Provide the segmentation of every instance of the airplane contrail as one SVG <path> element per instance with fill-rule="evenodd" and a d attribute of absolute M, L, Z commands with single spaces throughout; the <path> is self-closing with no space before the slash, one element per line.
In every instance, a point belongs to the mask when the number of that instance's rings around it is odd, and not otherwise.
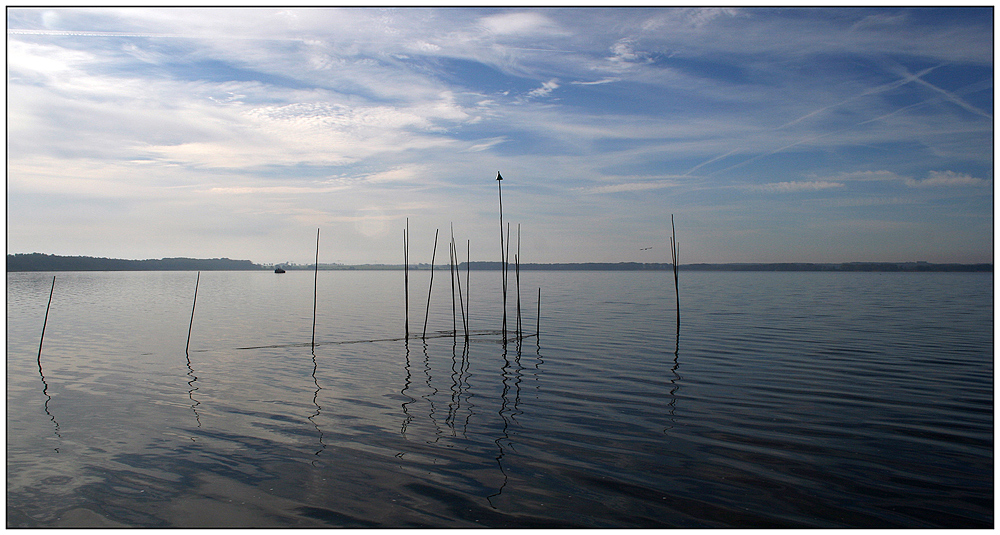
<path fill-rule="evenodd" d="M 828 110 L 845 104 L 863 97 L 887 91 L 914 82 L 924 85 L 942 94 L 946 99 L 967 110 L 992 120 L 992 116 L 967 103 L 959 97 L 920 78 L 944 65 L 942 64 L 924 69 L 915 74 L 911 73 L 898 64 L 895 70 L 902 77 L 895 81 L 875 87 L 837 103 L 822 107 L 768 131 L 772 132 L 783 129 Z M 721 170 L 710 173 L 714 175 L 746 164 L 802 144 L 807 143 L 846 130 L 846 128 L 803 139 L 763 154 L 759 154 Z M 704 166 L 729 156 L 740 151 L 740 149 L 734 149 L 726 153 L 712 158 L 688 170 L 683 176 L 687 175 Z M 857 126 L 883 118 L 916 105 L 910 105 L 878 118 L 858 123 L 851 127 Z"/>

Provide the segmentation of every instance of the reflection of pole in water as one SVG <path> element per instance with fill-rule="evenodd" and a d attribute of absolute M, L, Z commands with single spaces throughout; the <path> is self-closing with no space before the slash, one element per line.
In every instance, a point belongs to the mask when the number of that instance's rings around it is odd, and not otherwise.
<path fill-rule="evenodd" d="M 45 412 L 50 418 L 54 425 L 54 432 L 57 437 L 61 439 L 61 435 L 59 432 L 59 425 L 50 411 L 48 405 L 52 398 L 47 392 L 48 385 L 43 372 L 41 360 L 42 347 L 44 338 L 44 333 L 47 325 L 47 321 L 54 291 L 56 277 L 53 276 L 52 284 L 50 290 L 43 326 L 40 338 L 39 351 L 38 349 L 37 361 L 40 377 L 43 384 L 43 394 L 46 398 L 43 407 Z M 58 454 L 60 449 L 54 448 Z"/>
<path fill-rule="evenodd" d="M 474 413 L 473 409 L 477 406 L 471 401 L 475 394 L 471 389 L 471 383 L 469 382 L 470 372 L 469 374 L 470 365 L 471 347 L 466 339 L 463 350 L 463 358 L 461 370 L 459 378 L 460 380 L 460 395 L 465 392 L 465 400 L 468 405 L 463 430 L 463 436 L 467 436 L 467 431 L 469 424 L 469 420 Z M 464 382 L 464 388 L 461 386 Z"/>
<path fill-rule="evenodd" d="M 326 448 L 326 444 L 323 441 L 324 434 L 314 419 L 321 413 L 322 408 L 318 403 L 318 396 L 321 389 L 316 376 L 318 365 L 314 349 L 312 352 L 312 359 L 314 366 L 312 372 L 312 376 L 316 389 L 312 401 L 317 411 L 311 416 L 307 417 L 313 424 L 317 431 L 320 445 L 320 449 L 315 452 L 316 459 L 313 460 L 311 464 L 314 466 L 317 461 L 320 454 Z"/>
<path fill-rule="evenodd" d="M 445 421 L 446 426 L 451 429 L 452 436 L 456 436 L 455 420 L 457 415 L 461 408 L 462 384 L 463 379 L 462 374 L 464 369 L 466 357 L 466 351 L 468 348 L 468 343 L 464 342 L 461 362 L 458 358 L 457 347 L 457 337 L 453 337 L 451 375 L 452 382 L 451 391 L 451 400 L 449 404 L 449 408 L 448 415 Z"/>
<path fill-rule="evenodd" d="M 539 378 L 540 371 L 540 367 L 544 362 L 543 358 L 540 352 L 541 351 L 540 344 L 536 335 L 536 353 L 537 361 L 534 366 L 535 370 L 534 374 L 535 378 L 536 392 L 536 400 L 539 390 L 540 392 L 540 386 L 538 382 Z"/>
<path fill-rule="evenodd" d="M 513 445 L 510 439 L 509 428 L 510 423 L 517 423 L 516 416 L 522 413 L 519 408 L 520 396 L 520 385 L 523 368 L 520 363 L 521 354 L 519 349 L 515 354 L 514 361 L 516 368 L 511 375 L 512 366 L 505 347 L 502 354 L 504 362 L 502 370 L 502 381 L 503 387 L 501 397 L 501 406 L 499 414 L 503 422 L 503 436 L 498 438 L 494 441 L 498 448 L 497 463 L 503 476 L 503 482 L 495 493 L 486 498 L 492 507 L 496 508 L 491 499 L 501 495 L 508 481 L 508 476 L 504 469 L 502 460 L 505 456 L 504 441 L 508 449 L 512 449 Z M 512 385 L 514 390 L 514 399 L 512 403 L 509 396 Z M 508 381 L 513 374 L 513 382 Z M 509 411 L 508 407 L 513 407 Z"/>
<path fill-rule="evenodd" d="M 429 406 L 429 411 L 428 416 L 435 429 L 435 439 L 427 443 L 432 443 L 437 442 L 442 434 L 442 431 L 435 417 L 435 406 L 432 398 L 438 393 L 438 389 L 432 385 L 432 380 L 431 369 L 427 343 L 423 341 L 424 365 L 424 369 L 426 380 L 426 384 L 431 392 L 420 397 L 427 401 Z"/>
<path fill-rule="evenodd" d="M 201 403 L 193 398 L 193 392 L 199 389 L 193 385 L 197 382 L 198 378 L 194 373 L 189 354 L 186 351 L 186 360 L 189 371 L 187 374 L 192 379 L 187 382 L 191 388 L 189 391 L 189 398 L 192 402 L 191 407 L 196 419 L 197 427 L 201 428 L 200 416 L 196 408 Z M 190 437 L 192 441 L 195 441 L 194 437 Z"/>
<path fill-rule="evenodd" d="M 468 368 L 468 353 L 470 349 L 469 342 L 466 338 L 464 342 L 460 361 L 457 350 L 457 338 L 453 340 L 452 369 L 452 392 L 451 401 L 449 404 L 449 414 L 445 424 L 452 430 L 452 436 L 457 436 L 456 423 L 458 415 L 462 409 L 463 395 L 465 396 L 465 401 L 471 405 L 469 399 L 473 395 L 468 392 L 468 384 L 466 380 L 466 375 Z M 468 419 L 471 414 L 471 406 L 466 420 L 462 435 L 467 438 Z"/>
<path fill-rule="evenodd" d="M 406 397 L 411 401 L 402 402 L 401 407 L 404 414 L 404 420 L 401 426 L 400 433 L 405 437 L 406 431 L 406 427 L 413 418 L 409 413 L 407 406 L 417 400 L 405 392 L 410 388 L 411 380 L 411 373 L 410 352 L 408 344 L 408 339 L 404 340 L 405 352 L 405 370 L 406 376 L 403 388 L 401 389 L 400 394 Z"/>
<path fill-rule="evenodd" d="M 513 407 L 513 411 L 510 416 L 512 421 L 517 422 L 516 416 L 522 414 L 519 408 L 520 398 L 520 385 L 522 378 L 523 368 L 520 361 L 521 357 L 521 348 L 520 339 L 519 339 L 516 352 L 515 353 L 515 361 L 516 367 L 514 385 L 515 395 Z"/>
<path fill-rule="evenodd" d="M 670 380 L 671 386 L 669 393 L 671 399 L 668 403 L 669 409 L 669 413 L 671 424 L 664 430 L 664 434 L 675 426 L 676 421 L 674 417 L 676 406 L 677 397 L 676 393 L 680 386 L 678 383 L 681 377 L 677 371 L 679 367 L 679 325 L 675 340 L 675 347 L 673 363 L 671 370 L 673 376 Z"/>
<path fill-rule="evenodd" d="M 505 455 L 504 446 L 504 441 L 507 441 L 509 447 L 509 435 L 508 431 L 509 421 L 507 416 L 508 394 L 510 388 L 507 371 L 510 366 L 510 362 L 507 356 L 506 345 L 504 343 L 503 355 L 504 365 L 501 370 L 502 382 L 503 387 L 501 397 L 501 406 L 499 413 L 503 423 L 502 436 L 494 440 L 498 450 L 498 454 L 495 459 L 503 477 L 503 482 L 495 493 L 486 497 L 492 508 L 497 508 L 493 503 L 493 498 L 500 496 L 508 481 L 508 476 L 504 469 L 502 461 Z"/>

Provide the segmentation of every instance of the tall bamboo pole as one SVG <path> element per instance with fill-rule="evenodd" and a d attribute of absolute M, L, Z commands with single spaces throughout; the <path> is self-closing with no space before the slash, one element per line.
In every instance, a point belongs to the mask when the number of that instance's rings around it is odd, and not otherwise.
<path fill-rule="evenodd" d="M 317 231 L 316 248 L 316 252 L 314 268 L 314 300 L 313 313 L 312 336 L 311 347 L 314 348 L 315 342 L 316 313 L 317 309 L 318 279 L 318 259 L 320 235 L 320 230 L 318 227 Z"/>
<path fill-rule="evenodd" d="M 506 320 L 506 305 L 507 301 L 506 297 L 509 286 L 509 278 L 510 238 L 510 222 L 507 222 L 507 229 L 505 259 L 503 265 L 504 293 L 504 342 L 506 342 L 507 327 Z"/>
<path fill-rule="evenodd" d="M 507 288 L 506 265 L 506 261 L 504 243 L 504 231 L 503 227 L 501 182 L 503 179 L 499 171 L 497 174 L 499 207 L 500 221 L 500 240 L 501 258 L 502 280 L 502 293 L 503 311 L 502 316 L 503 338 L 506 343 L 507 318 L 506 320 L 506 292 Z"/>
<path fill-rule="evenodd" d="M 467 323 L 466 327 L 467 331 L 471 318 L 470 297 L 471 293 L 470 285 L 471 273 L 471 240 L 467 240 L 467 274 L 466 297 L 466 301 Z"/>
<path fill-rule="evenodd" d="M 672 234 L 671 239 L 671 247 L 673 263 L 673 271 L 675 284 L 676 306 L 676 313 L 677 329 L 679 330 L 681 321 L 680 317 L 679 296 L 678 269 L 678 247 L 676 237 L 673 213 L 671 219 Z"/>
<path fill-rule="evenodd" d="M 517 312 L 517 331 L 519 340 L 523 336 L 521 316 L 521 305 L 519 281 L 519 265 L 520 243 L 520 224 L 517 225 L 517 251 L 515 255 L 515 277 L 517 300 L 516 304 Z"/>
<path fill-rule="evenodd" d="M 456 245 L 454 241 L 454 236 L 452 236 L 452 250 L 454 251 L 455 259 L 455 279 L 457 279 L 458 297 L 458 301 L 461 312 L 464 331 L 466 339 L 468 338 L 468 320 L 466 315 L 462 292 L 460 272 L 460 264 Z"/>
<path fill-rule="evenodd" d="M 408 218 L 406 218 L 406 227 L 404 228 L 403 239 L 404 278 L 404 329 L 405 337 L 408 341 L 409 335 L 408 308 L 408 236 Z"/>
<path fill-rule="evenodd" d="M 44 334 L 46 327 L 53 294 L 56 277 L 57 276 L 53 276 L 49 297 L 45 315 L 43 322 L 43 326 L 41 334 L 38 355 L 38 360 L 39 368 L 41 371 L 41 358 L 42 346 L 44 338 Z"/>
<path fill-rule="evenodd" d="M 438 238 L 438 229 L 436 229 L 435 235 L 434 246 L 432 254 L 432 261 L 430 267 L 430 279 L 426 309 L 425 314 L 425 319 L 422 338 L 426 338 L 426 330 L 429 313 L 429 309 L 433 282 L 434 262 L 436 255 L 436 249 Z"/>
<path fill-rule="evenodd" d="M 451 238 L 449 244 L 449 259 L 450 277 L 452 301 L 453 321 L 453 331 L 454 335 L 457 335 L 456 305 L 455 302 L 455 274 L 456 254 L 454 244 L 454 240 L 453 223 L 450 228 Z"/>
<path fill-rule="evenodd" d="M 189 324 L 189 329 L 185 351 L 186 356 L 189 351 L 189 347 L 193 324 L 193 319 L 195 314 L 195 310 L 197 298 L 198 289 L 200 281 L 200 270 L 196 277 L 196 285 L 194 293 L 191 316 Z"/>
<path fill-rule="evenodd" d="M 538 339 L 540 332 L 540 304 L 541 290 L 539 286 L 538 291 L 537 307 L 536 318 L 536 340 Z"/>

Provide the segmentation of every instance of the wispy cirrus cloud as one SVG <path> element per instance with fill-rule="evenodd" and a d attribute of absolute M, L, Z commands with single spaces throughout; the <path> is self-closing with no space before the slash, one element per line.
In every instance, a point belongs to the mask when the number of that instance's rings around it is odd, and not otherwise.
<path fill-rule="evenodd" d="M 777 193 L 785 193 L 808 192 L 838 188 L 843 188 L 844 184 L 840 182 L 824 181 L 787 181 L 785 182 L 768 183 L 754 186 L 750 188 L 759 191 Z"/>
<path fill-rule="evenodd" d="M 970 256 L 989 249 L 991 233 L 954 222 L 954 199 L 961 198 L 970 218 L 992 216 L 992 206 L 982 187 L 992 185 L 992 27 L 984 9 L 880 9 L 460 8 L 48 9 L 8 9 L 8 124 L 9 248 L 90 254 L 103 222 L 91 219 L 98 204 L 143 205 L 124 223 L 138 229 L 168 227 L 171 214 L 183 214 L 185 228 L 210 237 L 218 225 L 237 233 L 242 222 L 255 229 L 254 251 L 219 248 L 245 246 L 251 241 L 203 240 L 207 255 L 284 261 L 297 255 L 274 229 L 311 223 L 339 225 L 330 235 L 365 246 L 349 254 L 364 262 L 368 247 L 395 252 L 399 245 L 361 239 L 350 218 L 388 222 L 405 214 L 434 225 L 447 215 L 477 217 L 479 206 L 492 206 L 492 174 L 502 169 L 512 192 L 511 209 L 523 209 L 524 224 L 575 237 L 582 221 L 605 221 L 607 234 L 526 247 L 540 261 L 598 260 L 622 234 L 621 202 L 627 202 L 629 220 L 663 223 L 664 205 L 690 221 L 693 242 L 705 243 L 701 260 L 720 260 L 732 250 L 716 240 L 739 227 L 752 235 L 784 235 L 806 261 L 816 248 L 802 225 L 763 228 L 779 219 L 800 217 L 785 197 L 745 193 L 798 194 L 817 210 L 810 217 L 840 221 L 846 206 L 857 220 L 914 217 L 898 207 L 917 202 L 926 209 L 914 225 L 945 227 Z M 160 256 L 198 254 L 169 248 L 200 241 L 175 237 L 147 247 L 163 246 Z M 896 235 L 883 253 L 890 256 L 921 240 L 917 229 L 907 242 Z M 41 218 L 64 223 L 64 233 L 42 225 Z M 247 221 L 248 214 L 267 214 L 267 222 Z M 344 212 L 362 207 L 375 218 Z M 754 210 L 731 210 L 749 202 Z"/>
<path fill-rule="evenodd" d="M 925 179 L 904 178 L 904 182 L 909 186 L 914 187 L 935 187 L 988 186 L 992 184 L 992 180 L 988 180 L 971 176 L 971 175 L 963 173 L 958 173 L 951 171 L 930 171 Z"/>

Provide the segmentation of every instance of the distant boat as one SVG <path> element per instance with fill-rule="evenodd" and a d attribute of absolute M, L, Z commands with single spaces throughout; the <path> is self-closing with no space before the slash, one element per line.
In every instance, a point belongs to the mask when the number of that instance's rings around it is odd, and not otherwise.
<path fill-rule="evenodd" d="M 285 270 L 279 267 L 277 267 L 276 269 L 275 267 L 274 273 L 285 273 Z"/>

